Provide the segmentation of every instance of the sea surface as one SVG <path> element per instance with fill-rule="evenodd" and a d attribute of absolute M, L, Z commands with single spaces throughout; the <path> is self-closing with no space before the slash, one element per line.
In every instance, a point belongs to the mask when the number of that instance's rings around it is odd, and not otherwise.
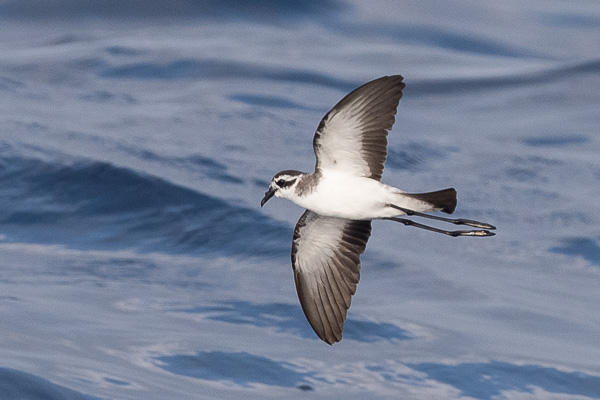
<path fill-rule="evenodd" d="M 459 1 L 425 0 L 185 1 L 133 0 L 0 0 L 0 400 L 145 399 L 544 399 L 600 399 L 600 4 L 597 0 Z M 499 227 L 494 238 L 452 238 L 386 221 L 373 223 L 373 235 L 362 259 L 362 274 L 341 343 L 329 346 L 318 339 L 306 322 L 296 297 L 289 255 L 294 225 L 303 210 L 289 202 L 273 199 L 262 210 L 258 204 L 274 173 L 286 169 L 313 170 L 312 136 L 322 116 L 347 92 L 371 79 L 401 73 L 407 84 L 389 140 L 389 155 L 382 181 L 413 193 L 455 186 L 460 196 L 455 216 L 489 222 Z"/>

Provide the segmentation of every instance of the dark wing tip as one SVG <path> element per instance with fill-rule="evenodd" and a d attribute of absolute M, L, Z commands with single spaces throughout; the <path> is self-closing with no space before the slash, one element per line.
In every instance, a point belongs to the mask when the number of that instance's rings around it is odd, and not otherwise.
<path fill-rule="evenodd" d="M 371 84 L 380 81 L 390 88 L 396 88 L 402 91 L 406 86 L 405 82 L 403 81 L 404 79 L 402 75 L 393 75 L 389 76 L 384 76 L 380 78 L 374 80 L 364 85 L 363 86 Z"/>
<path fill-rule="evenodd" d="M 339 340 L 338 338 L 332 338 L 334 339 L 320 337 L 325 343 L 331 346 L 336 343 L 340 342 L 342 338 L 340 336 Z"/>
<path fill-rule="evenodd" d="M 398 75 L 385 76 L 381 78 L 386 78 L 392 81 L 396 84 L 400 84 L 401 82 L 401 86 L 405 87 L 405 83 L 403 82 L 403 78 L 404 79 L 402 75 L 396 74 Z"/>

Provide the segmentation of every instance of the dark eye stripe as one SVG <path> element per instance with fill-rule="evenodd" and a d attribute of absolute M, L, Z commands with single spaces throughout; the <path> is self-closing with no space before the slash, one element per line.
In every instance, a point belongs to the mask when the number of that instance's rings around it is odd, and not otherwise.
<path fill-rule="evenodd" d="M 291 180 L 287 181 L 282 179 L 280 179 L 276 181 L 276 183 L 279 187 L 283 188 L 291 186 L 296 180 L 296 179 Z"/>

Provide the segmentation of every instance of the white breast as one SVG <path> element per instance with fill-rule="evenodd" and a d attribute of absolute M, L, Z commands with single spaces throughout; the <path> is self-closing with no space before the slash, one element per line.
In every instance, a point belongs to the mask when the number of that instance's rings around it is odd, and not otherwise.
<path fill-rule="evenodd" d="M 329 172 L 322 175 L 316 188 L 302 196 L 290 199 L 300 206 L 324 216 L 352 219 L 374 219 L 387 217 L 399 214 L 397 210 L 391 210 L 385 206 L 396 199 L 399 190 L 369 178 L 352 176 L 347 174 L 336 172 Z"/>

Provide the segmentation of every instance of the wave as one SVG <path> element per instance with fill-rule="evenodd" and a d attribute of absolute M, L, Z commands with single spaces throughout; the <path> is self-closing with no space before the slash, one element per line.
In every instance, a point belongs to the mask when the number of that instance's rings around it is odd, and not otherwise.
<path fill-rule="evenodd" d="M 153 80 L 206 79 L 212 80 L 229 78 L 244 79 L 258 79 L 316 85 L 338 89 L 345 92 L 355 88 L 365 82 L 361 81 L 341 79 L 324 73 L 308 70 L 275 68 L 263 65 L 208 59 L 185 58 L 164 62 L 145 61 L 121 65 L 112 65 L 106 61 L 97 62 L 90 66 L 101 78 Z M 518 86 L 550 83 L 579 75 L 596 74 L 600 72 L 600 58 L 570 63 L 565 63 L 543 68 L 530 72 L 517 71 L 492 76 L 478 77 L 431 79 L 407 80 L 407 92 L 412 97 L 422 95 L 453 94 L 471 91 L 502 89 Z M 278 106 L 290 107 L 296 104 L 282 104 L 280 99 L 256 99 L 247 95 L 239 95 L 233 99 L 249 102 L 274 103 Z M 81 64 L 80 68 L 87 68 Z M 376 78 L 372 76 L 364 79 Z"/>
<path fill-rule="evenodd" d="M 165 156 L 149 150 L 129 145 L 118 143 L 117 145 L 119 149 L 142 160 L 154 162 L 160 165 L 174 167 L 181 170 L 185 170 L 195 174 L 199 174 L 211 179 L 234 184 L 241 184 L 245 182 L 238 177 L 228 172 L 228 166 L 212 158 L 204 156 L 201 154 L 192 154 L 180 157 L 176 156 Z"/>
<path fill-rule="evenodd" d="M 32 374 L 8 368 L 0 368 L 0 396 L 4 399 L 52 400 L 93 400 L 99 398 L 86 395 L 53 383 Z"/>
<path fill-rule="evenodd" d="M 554 368 L 535 365 L 519 365 L 498 361 L 491 361 L 487 363 L 467 363 L 455 365 L 436 363 L 407 364 L 408 367 L 426 374 L 428 378 L 448 384 L 461 391 L 462 395 L 473 398 L 482 399 L 493 399 L 508 391 L 531 392 L 533 386 L 555 394 L 564 394 L 584 396 L 595 398 L 600 394 L 600 377 L 586 374 L 581 372 L 564 372 Z"/>
<path fill-rule="evenodd" d="M 400 147 L 390 146 L 388 150 L 388 156 L 386 162 L 386 168 L 415 171 L 424 168 L 433 161 L 445 159 L 451 154 L 459 151 L 458 147 L 445 146 L 424 141 L 407 141 Z"/>
<path fill-rule="evenodd" d="M 348 8 L 346 4 L 337 0 L 255 0 L 249 1 L 227 0 L 177 0 L 166 2 L 158 0 L 105 0 L 101 2 L 90 0 L 45 0 L 44 6 L 40 7 L 38 2 L 29 0 L 4 1 L 0 6 L 0 13 L 4 18 L 25 19 L 66 19 L 99 18 L 146 19 L 189 18 L 200 19 L 214 18 L 221 19 L 240 19 L 270 21 L 283 18 L 292 19 L 329 15 L 342 11 Z"/>
<path fill-rule="evenodd" d="M 600 59 L 592 59 L 569 64 L 560 64 L 554 67 L 543 68 L 533 72 L 516 72 L 513 74 L 506 74 L 495 76 L 483 77 L 438 79 L 407 82 L 407 88 L 412 96 L 436 94 L 453 94 L 474 91 L 501 89 L 505 89 L 511 87 L 549 83 L 561 80 L 565 80 L 569 77 L 592 74 L 595 75 L 600 73 Z"/>
<path fill-rule="evenodd" d="M 551 252 L 567 255 L 568 256 L 581 257 L 593 265 L 600 266 L 600 242 L 594 238 L 582 237 L 573 237 L 571 238 L 566 238 L 561 241 L 561 246 L 557 246 L 550 248 Z"/>
<path fill-rule="evenodd" d="M 282 303 L 255 303 L 239 300 L 217 302 L 216 305 L 192 307 L 193 308 L 173 310 L 177 311 L 203 315 L 206 319 L 239 325 L 249 325 L 257 327 L 265 327 L 274 328 L 279 332 L 294 334 L 304 338 L 318 340 L 305 318 L 300 306 Z M 344 334 L 344 339 L 370 343 L 387 340 L 407 340 L 413 338 L 409 332 L 391 323 L 377 322 L 353 318 L 348 318 L 345 325 Z"/>
<path fill-rule="evenodd" d="M 415 44 L 446 49 L 456 52 L 472 53 L 484 55 L 519 58 L 524 57 L 535 57 L 540 55 L 529 50 L 519 47 L 513 43 L 497 40 L 479 35 L 457 32 L 427 24 L 383 24 L 363 26 L 348 26 L 344 23 L 337 24 L 336 29 L 344 33 L 346 32 L 363 37 L 368 36 L 374 36 L 383 37 L 389 40 L 397 41 L 407 44 Z"/>
<path fill-rule="evenodd" d="M 198 78 L 211 79 L 233 78 L 256 79 L 302 83 L 338 88 L 345 91 L 353 89 L 357 86 L 357 82 L 339 79 L 329 75 L 308 70 L 296 69 L 285 69 L 247 63 L 209 59 L 184 58 L 165 62 L 146 61 L 114 66 L 105 61 L 96 60 L 88 67 L 95 70 L 100 77 L 105 78 L 156 80 L 198 79 Z M 81 68 L 86 68 L 82 63 Z"/>
<path fill-rule="evenodd" d="M 253 384 L 259 384 L 291 388 L 296 387 L 304 391 L 313 390 L 306 378 L 319 379 L 311 373 L 300 372 L 300 368 L 290 363 L 278 361 L 244 352 L 205 351 L 192 355 L 185 354 L 156 357 L 156 365 L 174 374 L 213 381 L 230 381 L 241 386 L 249 386 Z"/>
<path fill-rule="evenodd" d="M 0 157 L 0 229 L 8 241 L 60 244 L 75 248 L 112 249 L 134 248 L 141 251 L 157 251 L 195 253 L 215 252 L 229 254 L 262 255 L 286 254 L 291 236 L 291 228 L 255 210 L 233 205 L 221 199 L 170 183 L 166 180 L 103 162 L 85 160 L 66 165 L 18 157 Z"/>
<path fill-rule="evenodd" d="M 14 92 L 25 85 L 22 82 L 9 78 L 1 76 L 0 77 L 0 91 Z"/>
<path fill-rule="evenodd" d="M 258 94 L 244 93 L 236 93 L 228 96 L 228 99 L 252 106 L 264 108 L 294 109 L 301 110 L 321 111 L 321 109 L 311 108 L 299 103 L 293 101 L 287 98 L 279 96 L 270 96 Z"/>

